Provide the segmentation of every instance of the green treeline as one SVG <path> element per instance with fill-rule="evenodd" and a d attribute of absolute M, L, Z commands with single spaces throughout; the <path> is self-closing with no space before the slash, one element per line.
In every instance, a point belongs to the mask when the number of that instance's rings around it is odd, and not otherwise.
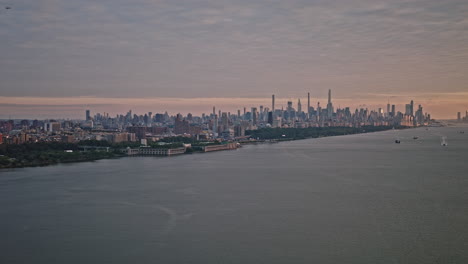
<path fill-rule="evenodd" d="M 30 167 L 31 166 L 42 166 L 60 163 L 73 162 L 88 161 L 125 156 L 120 150 L 127 147 L 135 148 L 140 147 L 140 142 L 130 142 L 112 143 L 107 141 L 89 140 L 85 140 L 78 143 L 48 142 L 43 142 L 19 144 L 0 144 L 0 168 Z M 176 148 L 183 147 L 184 142 L 192 140 L 182 137 L 178 137 L 172 140 L 162 140 L 159 142 L 148 142 L 148 147 L 161 148 Z M 83 146 L 90 147 L 99 147 L 96 149 L 88 148 L 85 152 Z M 108 146 L 109 151 L 106 150 Z"/>
<path fill-rule="evenodd" d="M 330 136 L 344 135 L 361 133 L 374 132 L 388 130 L 394 128 L 391 126 L 363 126 L 358 128 L 350 127 L 319 127 L 297 128 L 264 128 L 256 130 L 247 130 L 245 135 L 250 135 L 253 139 L 270 140 L 292 140 L 323 137 Z M 397 128 L 403 128 L 402 126 Z"/>
<path fill-rule="evenodd" d="M 49 142 L 37 142 L 39 143 L 16 144 L 6 144 L 0 145 L 0 168 L 28 167 L 31 166 L 42 166 L 60 163 L 84 161 L 88 161 L 121 156 L 121 154 L 115 149 L 111 149 L 108 153 L 104 150 L 100 150 L 81 151 L 79 144 L 73 143 Z M 70 150 L 74 152 L 64 152 L 67 150 Z"/>

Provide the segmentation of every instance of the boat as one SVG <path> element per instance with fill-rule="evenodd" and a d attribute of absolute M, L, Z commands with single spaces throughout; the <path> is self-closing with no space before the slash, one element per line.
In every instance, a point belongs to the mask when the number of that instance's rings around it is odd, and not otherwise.
<path fill-rule="evenodd" d="M 419 138 L 416 136 L 413 137 L 414 141 L 415 140 Z"/>
<path fill-rule="evenodd" d="M 401 142 L 399 137 L 397 133 L 397 129 L 396 131 L 394 126 L 392 129 L 392 130 L 395 134 L 396 132 L 396 137 L 395 142 L 396 144 L 400 144 Z"/>
<path fill-rule="evenodd" d="M 444 147 L 448 145 L 446 138 L 447 137 L 442 137 L 442 139 L 441 146 L 445 146 Z"/>

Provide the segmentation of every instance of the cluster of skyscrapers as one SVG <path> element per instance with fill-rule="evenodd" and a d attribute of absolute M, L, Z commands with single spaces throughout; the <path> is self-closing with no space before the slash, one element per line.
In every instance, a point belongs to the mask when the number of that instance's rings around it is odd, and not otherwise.
<path fill-rule="evenodd" d="M 112 118 L 107 114 L 97 114 L 92 118 L 87 110 L 85 127 L 104 129 L 115 129 L 135 133 L 138 137 L 146 133 L 152 134 L 165 133 L 179 135 L 189 135 L 207 138 L 231 138 L 245 136 L 245 131 L 269 127 L 288 127 L 293 128 L 341 126 L 358 127 L 366 125 L 381 126 L 396 125 L 415 126 L 427 124 L 430 119 L 430 115 L 424 113 L 421 104 L 415 111 L 413 101 L 407 104 L 404 112 L 396 111 L 395 105 L 388 104 L 386 113 L 382 108 L 371 110 L 362 108 L 351 111 L 349 107 L 335 109 L 332 100 L 332 91 L 328 90 L 328 102 L 323 108 L 318 101 L 316 107 L 311 106 L 310 93 L 307 94 L 307 106 L 303 107 L 300 98 L 297 102 L 297 108 L 294 108 L 292 101 L 288 101 L 286 108 L 277 109 L 275 105 L 276 101 L 275 95 L 272 95 L 271 107 L 263 106 L 239 109 L 234 113 L 222 111 L 213 106 L 211 113 L 195 116 L 189 113 L 185 116 L 178 114 L 171 117 L 167 112 L 154 114 L 150 112 L 143 115 L 135 115 L 130 111 L 125 115 L 118 115 Z"/>
<path fill-rule="evenodd" d="M 222 111 L 213 106 L 211 113 L 195 116 L 189 113 L 185 116 L 181 114 L 170 115 L 166 112 L 154 114 L 150 112 L 140 115 L 134 114 L 131 110 L 124 114 L 119 114 L 113 117 L 106 113 L 98 113 L 92 116 L 90 110 L 85 111 L 85 120 L 51 120 L 37 121 L 22 120 L 16 123 L 12 120 L 6 121 L 0 121 L 0 132 L 8 136 L 7 141 L 21 143 L 26 141 L 50 139 L 68 141 L 89 139 L 108 140 L 113 142 L 132 141 L 150 137 L 164 137 L 180 135 L 206 139 L 231 139 L 245 136 L 245 131 L 271 127 L 296 128 L 344 126 L 348 127 L 373 126 L 417 126 L 427 124 L 431 118 L 429 114 L 424 113 L 421 105 L 415 110 L 413 101 L 406 105 L 404 112 L 397 111 L 395 105 L 388 104 L 385 111 L 381 108 L 374 110 L 363 108 L 352 110 L 348 107 L 335 109 L 332 99 L 332 91 L 328 90 L 328 102 L 324 108 L 318 101 L 316 106 L 311 106 L 310 93 L 307 94 L 307 106 L 303 107 L 300 99 L 297 100 L 297 104 L 295 109 L 291 100 L 287 102 L 286 107 L 276 108 L 275 95 L 272 95 L 271 107 L 263 106 L 239 109 L 234 113 Z"/>

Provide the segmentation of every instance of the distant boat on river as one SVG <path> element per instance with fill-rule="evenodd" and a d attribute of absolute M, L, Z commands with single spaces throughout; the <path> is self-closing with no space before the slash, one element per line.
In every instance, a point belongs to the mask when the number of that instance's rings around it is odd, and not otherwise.
<path fill-rule="evenodd" d="M 442 137 L 441 142 L 441 146 L 447 146 L 448 145 L 447 140 L 447 138 L 446 137 Z"/>

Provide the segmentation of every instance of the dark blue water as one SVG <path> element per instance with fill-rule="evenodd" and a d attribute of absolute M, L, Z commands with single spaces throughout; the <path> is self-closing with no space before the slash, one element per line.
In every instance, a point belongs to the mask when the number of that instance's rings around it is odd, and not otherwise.
<path fill-rule="evenodd" d="M 141 157 L 0 171 L 0 263 L 468 263 L 468 127 L 465 134 L 458 133 L 462 128 L 447 127 L 426 129 L 420 128 L 397 132 L 393 131 L 250 146 L 246 146 L 238 150 L 164 158 Z M 447 136 L 449 145 L 445 148 L 440 145 L 440 136 Z M 395 137 L 401 138 L 402 144 L 394 144 Z"/>

